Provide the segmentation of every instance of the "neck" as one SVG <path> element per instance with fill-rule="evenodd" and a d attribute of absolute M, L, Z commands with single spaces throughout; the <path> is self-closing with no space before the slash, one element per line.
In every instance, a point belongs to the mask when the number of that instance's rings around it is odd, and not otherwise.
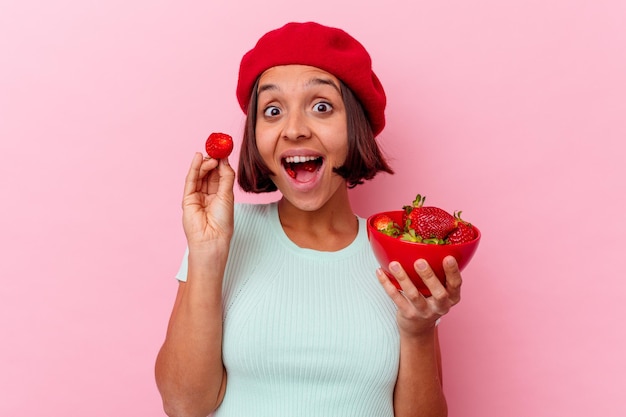
<path fill-rule="evenodd" d="M 316 210 L 310 211 L 301 210 L 283 197 L 278 203 L 278 211 L 282 227 L 289 238 L 300 247 L 329 251 L 339 250 L 349 245 L 354 239 L 358 231 L 358 223 L 351 207 L 347 189 L 338 193 L 323 206 Z"/>

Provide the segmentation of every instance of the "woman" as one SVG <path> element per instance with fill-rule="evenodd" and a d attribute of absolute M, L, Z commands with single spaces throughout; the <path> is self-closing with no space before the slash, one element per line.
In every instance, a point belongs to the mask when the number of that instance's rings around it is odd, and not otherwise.
<path fill-rule="evenodd" d="M 461 277 L 454 258 L 444 260 L 447 288 L 442 285 L 425 262 L 416 259 L 415 267 L 433 295 L 424 299 L 397 263 L 389 265 L 404 291 L 399 292 L 377 265 L 367 240 L 364 220 L 353 214 L 347 191 L 382 171 L 392 173 L 373 138 L 384 128 L 385 94 L 363 46 L 344 31 L 310 22 L 288 24 L 264 35 L 242 59 L 236 95 L 247 118 L 238 171 L 238 184 L 247 192 L 281 191 L 280 200 L 270 204 L 234 204 L 233 189 L 235 175 L 227 160 L 204 159 L 196 153 L 186 179 L 183 202 L 183 225 L 189 246 L 177 278 L 180 282 L 166 337 L 156 362 L 156 379 L 168 416 L 183 416 L 283 416 L 446 416 L 447 408 L 441 384 L 441 363 L 436 324 L 460 299 Z"/>

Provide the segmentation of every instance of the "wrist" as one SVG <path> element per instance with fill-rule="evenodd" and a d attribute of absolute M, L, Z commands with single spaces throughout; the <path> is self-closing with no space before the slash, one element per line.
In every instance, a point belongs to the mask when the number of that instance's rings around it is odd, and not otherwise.
<path fill-rule="evenodd" d="M 400 335 L 401 341 L 406 341 L 412 343 L 423 345 L 428 345 L 434 343 L 436 334 L 436 326 L 433 324 L 432 326 L 423 328 L 418 331 L 414 331 L 408 332 L 400 330 Z"/>
<path fill-rule="evenodd" d="M 197 257 L 218 255 L 226 253 L 227 255 L 230 245 L 230 237 L 224 237 L 222 238 L 217 238 L 205 241 L 198 241 L 187 239 L 187 245 L 189 254 Z"/>
<path fill-rule="evenodd" d="M 229 242 L 225 241 L 213 241 L 208 244 L 189 244 L 188 249 L 188 262 L 189 268 L 206 271 L 210 270 L 215 271 L 221 271 L 225 268 L 228 257 L 229 249 Z"/>

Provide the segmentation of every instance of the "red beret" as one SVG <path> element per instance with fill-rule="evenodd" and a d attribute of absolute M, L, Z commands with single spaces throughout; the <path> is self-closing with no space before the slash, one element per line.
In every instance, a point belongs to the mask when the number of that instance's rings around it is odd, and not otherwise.
<path fill-rule="evenodd" d="M 242 110 L 246 113 L 253 86 L 260 75 L 266 70 L 274 66 L 294 64 L 314 66 L 332 74 L 345 83 L 354 93 L 363 106 L 375 136 L 379 134 L 385 126 L 385 117 L 386 95 L 379 80 L 372 70 L 371 59 L 364 46 L 343 30 L 329 27 L 312 22 L 305 23 L 289 23 L 278 29 L 268 32 L 260 38 L 254 48 L 246 53 L 241 60 L 237 90 L 237 98 Z"/>

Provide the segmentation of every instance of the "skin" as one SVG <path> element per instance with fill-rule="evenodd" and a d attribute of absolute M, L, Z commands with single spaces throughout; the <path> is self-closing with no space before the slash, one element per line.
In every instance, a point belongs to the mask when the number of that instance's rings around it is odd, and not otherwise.
<path fill-rule="evenodd" d="M 346 116 L 338 80 L 327 72 L 308 66 L 291 65 L 271 68 L 262 75 L 259 81 L 259 88 L 256 135 L 259 151 L 264 161 L 275 175 L 271 177 L 283 196 L 278 205 L 281 222 L 287 235 L 299 246 L 325 251 L 341 249 L 353 241 L 357 233 L 358 223 L 350 205 L 345 180 L 331 171 L 335 167 L 340 166 L 346 159 L 348 146 Z M 323 156 L 324 160 L 320 173 L 319 185 L 310 191 L 300 191 L 291 186 L 291 181 L 282 164 L 282 156 L 289 152 L 299 154 L 313 154 Z"/>
<path fill-rule="evenodd" d="M 221 357 L 222 331 L 222 280 L 233 230 L 233 187 L 235 175 L 227 160 L 204 159 L 198 152 L 193 158 L 185 183 L 183 199 L 183 226 L 189 246 L 188 271 L 187 282 L 180 282 L 164 343 L 157 357 L 155 368 L 156 381 L 163 400 L 164 410 L 168 416 L 186 417 L 207 416 L 221 403 L 226 385 L 226 374 Z"/>
<path fill-rule="evenodd" d="M 346 181 L 331 170 L 344 162 L 347 152 L 346 114 L 336 77 L 317 68 L 297 65 L 272 67 L 260 77 L 256 129 L 257 145 L 264 161 L 274 174 L 272 178 L 282 194 L 278 207 L 281 223 L 288 237 L 300 247 L 324 251 L 336 251 L 349 245 L 358 235 L 358 221 L 350 205 Z M 233 187 L 235 175 L 227 160 L 203 159 L 201 154 L 195 154 L 185 181 L 183 200 L 183 224 L 189 247 L 189 265 L 187 282 L 180 282 L 164 344 L 158 355 L 155 369 L 157 385 L 162 396 L 165 410 L 169 416 L 205 416 L 215 410 L 221 402 L 226 388 L 227 375 L 221 358 L 222 332 L 222 280 L 233 230 Z M 441 379 L 441 357 L 435 322 L 460 301 L 461 276 L 454 258 L 449 257 L 444 260 L 447 288 L 443 286 L 426 263 L 419 259 L 414 267 L 433 295 L 426 299 L 419 293 L 399 264 L 393 263 L 389 266 L 404 291 L 400 293 L 381 270 L 375 272 L 385 291 L 398 307 L 397 320 L 400 336 L 400 360 L 398 377 L 394 393 L 395 417 L 440 417 L 448 415 Z M 314 185 L 298 184 L 284 170 L 282 160 L 286 154 L 313 154 L 324 159 Z"/>

